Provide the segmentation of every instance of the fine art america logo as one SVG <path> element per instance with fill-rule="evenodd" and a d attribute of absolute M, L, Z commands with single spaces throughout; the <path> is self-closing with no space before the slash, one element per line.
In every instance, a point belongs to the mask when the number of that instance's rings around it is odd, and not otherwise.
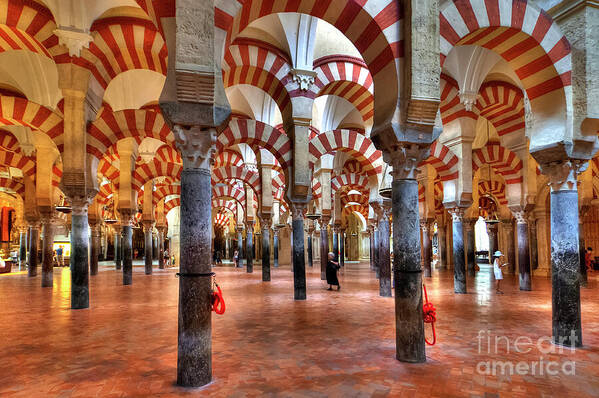
<path fill-rule="evenodd" d="M 478 362 L 476 368 L 477 373 L 484 375 L 502 375 L 509 376 L 513 375 L 552 376 L 561 374 L 566 375 L 576 375 L 576 361 L 556 359 L 558 355 L 567 352 L 573 353 L 578 339 L 573 330 L 567 339 L 563 339 L 562 343 L 568 340 L 573 345 L 553 344 L 551 337 L 544 336 L 534 340 L 527 336 L 520 336 L 512 340 L 506 336 L 493 335 L 490 330 L 480 330 L 478 334 L 478 354 L 501 357 L 501 359 L 491 359 Z M 526 354 L 528 361 L 518 361 L 518 355 Z M 532 353 L 532 361 L 530 355 Z"/>

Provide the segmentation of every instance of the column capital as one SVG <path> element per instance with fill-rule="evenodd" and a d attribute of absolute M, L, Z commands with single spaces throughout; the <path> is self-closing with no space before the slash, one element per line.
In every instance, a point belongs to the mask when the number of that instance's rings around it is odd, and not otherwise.
<path fill-rule="evenodd" d="M 263 214 L 260 218 L 261 228 L 262 230 L 267 229 L 269 230 L 271 227 L 272 222 L 272 218 L 270 214 Z"/>
<path fill-rule="evenodd" d="M 383 157 L 385 162 L 392 166 L 393 170 L 390 172 L 394 180 L 411 179 L 415 179 L 418 172 L 418 165 L 429 156 L 430 148 L 428 145 L 424 146 L 419 144 L 411 143 L 401 142 L 393 145 L 391 150 L 383 151 Z"/>
<path fill-rule="evenodd" d="M 566 159 L 558 161 L 540 164 L 541 173 L 548 177 L 550 186 L 552 191 L 576 190 L 577 184 L 577 176 L 588 168 L 588 160 L 572 159 Z"/>
<path fill-rule="evenodd" d="M 528 213 L 522 210 L 517 210 L 519 211 L 514 211 L 512 212 L 516 221 L 517 224 L 527 224 L 528 220 Z"/>
<path fill-rule="evenodd" d="M 150 231 L 152 230 L 154 226 L 154 222 L 149 220 L 143 220 L 142 223 L 144 230 L 144 232 Z"/>
<path fill-rule="evenodd" d="M 447 209 L 449 213 L 452 217 L 452 221 L 455 222 L 463 222 L 464 212 L 465 212 L 465 208 L 459 207 L 455 207 Z"/>
<path fill-rule="evenodd" d="M 331 217 L 332 216 L 328 215 L 323 214 L 320 219 L 321 221 L 320 223 L 322 228 L 323 225 L 326 229 L 326 226 L 330 223 Z"/>
<path fill-rule="evenodd" d="M 475 222 L 476 224 L 477 220 L 476 218 L 464 218 L 463 221 L 465 230 L 469 232 L 470 231 L 474 228 Z"/>
<path fill-rule="evenodd" d="M 61 26 L 55 29 L 53 33 L 58 37 L 60 45 L 64 45 L 69 51 L 69 56 L 74 57 L 80 57 L 82 49 L 89 47 L 89 43 L 93 41 L 93 37 L 89 33 L 79 29 L 68 27 Z"/>
<path fill-rule="evenodd" d="M 292 220 L 296 221 L 297 220 L 303 220 L 305 217 L 307 210 L 307 203 L 301 202 L 292 202 L 291 205 Z"/>
<path fill-rule="evenodd" d="M 172 129 L 175 137 L 175 141 L 177 148 L 181 152 L 184 169 L 203 169 L 210 170 L 210 166 L 216 147 L 216 128 L 212 127 L 190 126 L 188 127 L 177 124 L 175 124 Z"/>
<path fill-rule="evenodd" d="M 392 210 L 392 203 L 390 199 L 384 198 L 380 198 L 369 202 L 369 203 L 376 215 L 379 222 L 382 220 L 388 220 L 391 214 Z"/>
<path fill-rule="evenodd" d="M 298 69 L 291 69 L 289 73 L 292 75 L 292 79 L 294 83 L 296 83 L 301 91 L 309 91 L 312 86 L 315 82 L 316 75 L 318 74 L 314 71 L 310 70 Z"/>
<path fill-rule="evenodd" d="M 134 209 L 124 208 L 120 208 L 122 209 L 118 209 L 119 215 L 120 213 L 121 222 L 121 226 L 132 226 L 135 216 L 136 212 Z"/>

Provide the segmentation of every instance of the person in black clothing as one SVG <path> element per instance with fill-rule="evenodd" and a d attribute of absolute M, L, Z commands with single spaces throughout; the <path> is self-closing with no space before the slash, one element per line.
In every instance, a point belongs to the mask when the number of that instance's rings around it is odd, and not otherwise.
<path fill-rule="evenodd" d="M 337 272 L 340 268 L 339 263 L 334 261 L 334 255 L 331 251 L 328 255 L 328 260 L 326 268 L 326 275 L 327 283 L 331 286 L 326 290 L 332 290 L 332 286 L 335 285 L 337 286 L 337 290 L 340 290 L 340 286 L 337 275 Z"/>

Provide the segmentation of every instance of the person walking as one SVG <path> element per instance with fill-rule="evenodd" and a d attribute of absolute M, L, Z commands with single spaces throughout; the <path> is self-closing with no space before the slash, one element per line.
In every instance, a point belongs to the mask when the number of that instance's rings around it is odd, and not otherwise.
<path fill-rule="evenodd" d="M 233 257 L 235 265 L 235 267 L 239 267 L 239 254 L 237 250 L 235 250 L 234 253 Z"/>
<path fill-rule="evenodd" d="M 61 244 L 56 250 L 55 252 L 56 252 L 58 266 L 62 267 L 64 266 L 63 247 Z"/>
<path fill-rule="evenodd" d="M 337 272 L 340 268 L 339 263 L 334 261 L 334 253 L 330 252 L 328 254 L 328 260 L 326 268 L 326 279 L 329 286 L 328 290 L 333 290 L 332 287 L 333 285 L 337 286 L 337 290 L 340 291 L 340 285 L 338 279 Z"/>
<path fill-rule="evenodd" d="M 593 251 L 592 247 L 587 247 L 586 251 L 585 252 L 585 265 L 588 273 L 593 271 L 592 262 L 592 257 Z"/>
<path fill-rule="evenodd" d="M 493 270 L 496 282 L 496 293 L 500 294 L 504 294 L 500 287 L 501 282 L 503 279 L 503 274 L 501 269 L 507 265 L 508 265 L 501 251 L 496 251 L 494 254 L 495 259 L 493 263 Z"/>

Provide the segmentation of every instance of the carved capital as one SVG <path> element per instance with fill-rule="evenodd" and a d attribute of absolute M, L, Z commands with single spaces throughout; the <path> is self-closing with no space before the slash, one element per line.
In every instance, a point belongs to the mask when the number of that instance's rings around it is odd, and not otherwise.
<path fill-rule="evenodd" d="M 301 91 L 308 91 L 314 83 L 317 75 L 316 72 L 307 70 L 297 69 L 293 69 L 289 72 L 292 75 L 292 79 L 298 86 Z"/>
<path fill-rule="evenodd" d="M 411 179 L 415 179 L 418 171 L 418 166 L 422 161 L 428 157 L 430 152 L 428 147 L 423 147 L 417 144 L 404 143 L 400 143 L 395 145 L 393 150 L 383 152 L 383 157 L 385 161 L 392 166 L 391 174 L 394 180 Z"/>
<path fill-rule="evenodd" d="M 307 204 L 302 202 L 292 202 L 291 204 L 292 220 L 296 221 L 297 220 L 303 220 L 305 217 L 307 210 Z"/>
<path fill-rule="evenodd" d="M 64 45 L 69 50 L 69 56 L 74 57 L 81 57 L 81 49 L 89 47 L 89 43 L 93 41 L 93 37 L 87 32 L 80 30 L 72 28 L 66 27 L 61 27 L 54 30 L 54 34 L 58 37 L 60 45 Z"/>
<path fill-rule="evenodd" d="M 120 213 L 121 222 L 121 226 L 132 226 L 135 218 L 136 212 L 134 209 L 124 208 L 122 209 L 118 209 L 119 215 Z"/>
<path fill-rule="evenodd" d="M 196 168 L 205 169 L 209 170 L 213 155 L 216 150 L 216 129 L 212 127 L 205 128 L 198 126 L 185 127 L 177 124 L 173 126 L 173 131 L 177 147 L 181 153 L 183 161 L 183 165 L 185 169 Z"/>
<path fill-rule="evenodd" d="M 260 217 L 261 229 L 264 230 L 269 230 L 271 226 L 272 222 L 272 217 L 269 215 L 263 215 Z"/>
<path fill-rule="evenodd" d="M 448 211 L 452 218 L 452 222 L 463 222 L 463 220 L 465 209 L 460 207 L 456 207 L 448 209 Z"/>
<path fill-rule="evenodd" d="M 542 174 L 548 177 L 550 186 L 552 191 L 575 190 L 577 185 L 577 176 L 584 171 L 588 165 L 588 161 L 573 159 L 569 159 L 565 160 L 541 164 L 540 167 Z"/>
<path fill-rule="evenodd" d="M 384 220 L 388 221 L 391 215 L 392 211 L 391 200 L 387 199 L 379 199 L 381 200 L 376 200 L 369 203 L 373 209 L 376 215 L 379 222 Z"/>
<path fill-rule="evenodd" d="M 478 99 L 478 92 L 467 91 L 463 91 L 461 89 L 459 93 L 460 101 L 463 104 L 466 111 L 472 111 L 473 107 L 476 103 Z"/>
<path fill-rule="evenodd" d="M 144 232 L 150 231 L 152 230 L 154 226 L 154 222 L 152 221 L 146 220 L 141 222 L 143 226 Z"/>
<path fill-rule="evenodd" d="M 527 224 L 528 220 L 528 217 L 527 212 L 520 210 L 518 211 L 514 211 L 512 212 L 516 220 L 516 223 L 519 224 Z"/>
<path fill-rule="evenodd" d="M 478 219 L 472 218 L 464 218 L 463 220 L 464 224 L 464 227 L 466 231 L 470 231 L 474 229 L 474 226 L 477 220 Z"/>
<path fill-rule="evenodd" d="M 331 217 L 330 215 L 321 215 L 320 223 L 321 227 L 326 227 L 330 223 Z"/>

